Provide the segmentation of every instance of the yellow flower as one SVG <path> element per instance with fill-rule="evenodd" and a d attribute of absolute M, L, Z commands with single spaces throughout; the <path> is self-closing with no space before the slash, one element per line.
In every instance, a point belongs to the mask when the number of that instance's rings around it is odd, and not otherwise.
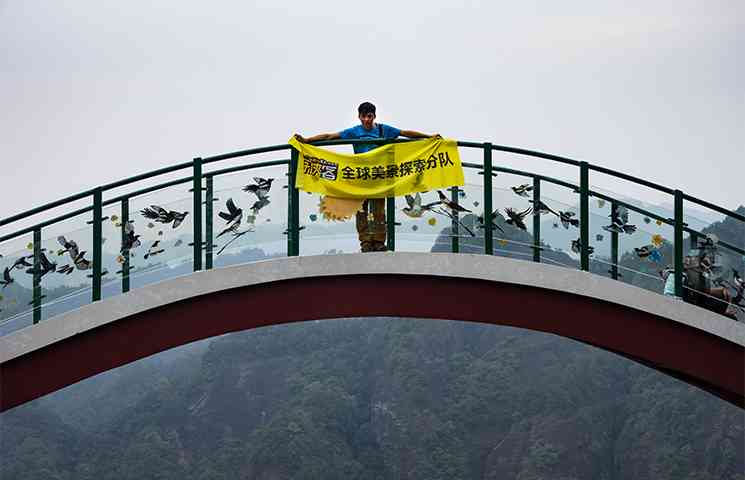
<path fill-rule="evenodd" d="M 508 242 L 507 240 L 503 239 L 499 239 L 498 242 L 501 246 L 507 246 Z"/>
<path fill-rule="evenodd" d="M 432 218 L 428 219 L 427 223 L 431 226 L 434 226 L 436 224 L 436 220 L 433 216 Z"/>
<path fill-rule="evenodd" d="M 655 246 L 655 247 L 659 247 L 663 245 L 664 240 L 661 234 L 656 234 L 652 236 L 652 244 L 656 245 Z"/>
<path fill-rule="evenodd" d="M 662 220 L 659 220 L 659 218 L 656 222 L 656 223 L 658 226 L 662 226 L 663 224 Z"/>
<path fill-rule="evenodd" d="M 33 242 L 29 242 L 26 247 L 28 250 L 32 250 L 34 247 L 34 246 Z"/>
<path fill-rule="evenodd" d="M 110 218 L 111 222 L 116 223 L 118 220 L 118 216 L 116 215 L 112 215 Z"/>
<path fill-rule="evenodd" d="M 124 263 L 125 260 L 123 256 L 122 255 L 118 255 L 116 259 L 117 263 L 121 264 Z"/>

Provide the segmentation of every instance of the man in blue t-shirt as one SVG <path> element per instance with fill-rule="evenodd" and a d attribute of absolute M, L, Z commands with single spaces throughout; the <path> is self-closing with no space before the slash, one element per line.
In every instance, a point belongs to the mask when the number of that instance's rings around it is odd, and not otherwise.
<path fill-rule="evenodd" d="M 305 143 L 310 143 L 318 141 L 340 139 L 394 139 L 400 136 L 411 138 L 427 138 L 439 136 L 438 134 L 430 135 L 411 130 L 402 130 L 388 125 L 376 123 L 376 108 L 371 102 L 364 102 L 358 106 L 358 114 L 361 124 L 339 132 L 318 134 L 307 138 L 295 133 L 296 140 Z M 363 208 L 356 214 L 356 224 L 362 252 L 381 251 L 386 251 L 385 199 L 368 199 L 363 204 Z M 380 145 L 360 143 L 352 145 L 355 153 L 363 153 L 374 149 Z"/>

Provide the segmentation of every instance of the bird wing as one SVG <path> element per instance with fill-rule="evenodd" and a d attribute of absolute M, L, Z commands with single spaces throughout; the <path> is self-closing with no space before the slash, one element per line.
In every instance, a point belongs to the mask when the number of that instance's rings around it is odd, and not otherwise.
<path fill-rule="evenodd" d="M 544 202 L 539 200 L 538 207 L 540 211 L 540 209 L 544 209 L 546 210 L 550 213 L 555 214 L 553 215 L 559 216 L 557 212 L 552 209 Z"/>
<path fill-rule="evenodd" d="M 154 210 L 146 207 L 139 212 L 146 218 L 151 219 L 158 219 L 159 217 L 158 213 Z"/>
<path fill-rule="evenodd" d="M 44 253 L 42 252 L 41 251 L 39 259 L 43 270 L 46 271 L 51 271 L 56 270 L 56 264 L 51 263 Z"/>
<path fill-rule="evenodd" d="M 529 207 L 525 210 L 524 211 L 519 213 L 518 215 L 520 219 L 522 219 L 524 218 L 533 211 L 533 206 Z"/>
<path fill-rule="evenodd" d="M 415 198 L 412 196 L 408 194 L 405 195 L 405 200 L 409 209 L 414 208 L 415 202 Z"/>
<path fill-rule="evenodd" d="M 10 269 L 7 267 L 5 267 L 3 275 L 4 281 L 9 283 L 12 282 L 12 278 L 10 275 Z"/>
<path fill-rule="evenodd" d="M 176 213 L 176 214 L 173 221 L 172 228 L 174 229 L 181 225 L 185 218 L 188 213 L 188 212 L 179 213 L 177 212 L 173 212 Z"/>
<path fill-rule="evenodd" d="M 232 198 L 229 198 L 226 203 L 229 212 L 231 217 L 235 217 L 238 213 L 240 210 L 235 204 Z"/>
<path fill-rule="evenodd" d="M 164 208 L 157 205 L 151 205 L 151 207 L 158 215 L 160 217 L 166 216 L 168 213 Z"/>

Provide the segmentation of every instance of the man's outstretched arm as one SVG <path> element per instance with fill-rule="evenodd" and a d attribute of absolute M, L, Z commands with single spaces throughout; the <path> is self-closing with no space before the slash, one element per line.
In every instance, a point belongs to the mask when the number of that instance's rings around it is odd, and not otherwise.
<path fill-rule="evenodd" d="M 440 137 L 440 134 L 433 134 L 431 135 L 411 130 L 401 130 L 399 135 L 409 138 L 425 138 Z"/>
<path fill-rule="evenodd" d="M 331 133 L 323 133 L 312 136 L 307 138 L 297 133 L 293 136 L 302 143 L 310 143 L 318 141 L 340 139 L 341 137 L 339 132 L 335 132 Z"/>

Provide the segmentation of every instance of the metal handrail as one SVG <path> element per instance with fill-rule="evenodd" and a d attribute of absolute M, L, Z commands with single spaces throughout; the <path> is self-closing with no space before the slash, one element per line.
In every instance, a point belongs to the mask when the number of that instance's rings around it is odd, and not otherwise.
<path fill-rule="evenodd" d="M 581 244 L 580 265 L 582 270 L 589 270 L 589 197 L 596 197 L 610 202 L 612 210 L 623 207 L 674 227 L 676 292 L 682 295 L 682 245 L 684 232 L 699 236 L 703 234 L 683 223 L 683 200 L 691 202 L 745 223 L 745 216 L 673 189 L 614 170 L 565 157 L 528 149 L 480 142 L 457 141 L 459 147 L 483 149 L 483 164 L 463 162 L 463 167 L 480 169 L 484 176 L 484 249 L 487 254 L 493 254 L 491 228 L 492 202 L 491 183 L 493 172 L 501 172 L 533 178 L 534 202 L 540 201 L 540 183 L 546 182 L 569 188 L 580 195 L 580 234 Z M 202 269 L 202 253 L 206 254 L 206 268 L 212 268 L 212 226 L 213 178 L 220 175 L 271 166 L 288 165 L 288 184 L 292 184 L 297 163 L 297 152 L 288 144 L 278 144 L 208 156 L 151 171 L 113 182 L 52 202 L 0 220 L 0 227 L 90 197 L 93 204 L 5 235 L 0 236 L 2 242 L 30 233 L 34 234 L 34 261 L 39 262 L 40 249 L 36 244 L 40 241 L 42 229 L 82 214 L 93 212 L 94 245 L 93 250 L 93 301 L 100 300 L 102 251 L 100 245 L 102 213 L 103 207 L 119 203 L 128 218 L 130 199 L 180 184 L 192 182 L 194 239 L 194 271 Z M 674 218 L 666 218 L 589 188 L 589 175 L 591 171 L 608 175 L 674 196 Z M 544 159 L 579 168 L 578 184 L 538 174 L 495 165 L 492 156 L 493 150 Z M 299 219 L 298 190 L 288 187 L 288 255 L 299 255 Z M 203 171 L 203 166 L 224 160 L 286 150 L 291 151 L 290 159 L 264 161 L 228 167 L 212 171 Z M 111 190 L 184 169 L 192 169 L 192 175 L 146 187 L 103 200 L 103 194 Z M 317 146 L 402 143 L 412 139 L 358 139 L 315 142 Z M 389 248 L 395 249 L 395 205 L 390 198 L 387 203 Z M 38 278 L 34 279 L 34 318 L 37 322 L 41 310 Z M 612 247 L 613 278 L 617 278 L 617 234 L 613 233 Z M 540 227 L 534 230 L 534 261 L 540 261 Z M 745 250 L 720 240 L 718 245 L 745 256 Z M 202 242 L 202 206 L 207 203 L 205 216 L 207 240 Z M 128 263 L 124 264 L 122 290 L 128 291 Z M 458 189 L 451 189 L 451 200 L 457 202 Z M 201 200 L 206 179 L 206 203 Z M 453 251 L 458 251 L 458 241 L 452 243 Z M 457 230 L 457 217 L 452 226 Z"/>

